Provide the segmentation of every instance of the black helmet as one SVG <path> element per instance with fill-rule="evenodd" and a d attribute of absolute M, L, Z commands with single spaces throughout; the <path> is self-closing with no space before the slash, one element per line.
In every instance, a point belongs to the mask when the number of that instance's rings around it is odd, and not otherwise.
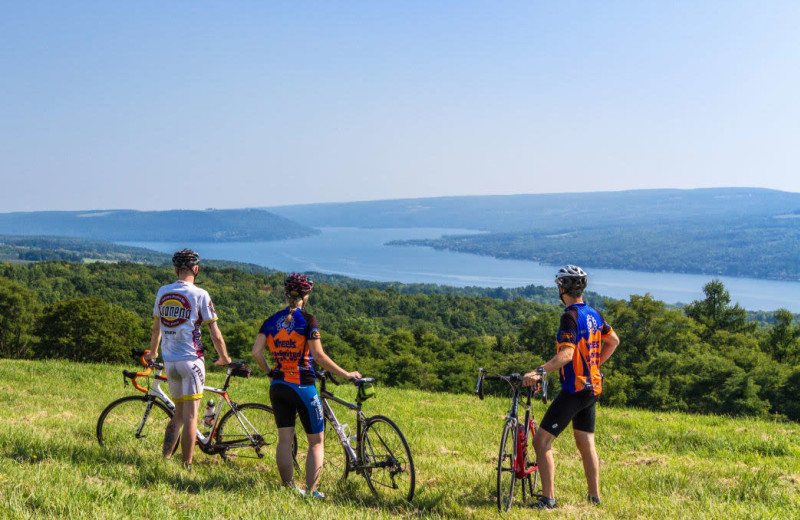
<path fill-rule="evenodd" d="M 564 289 L 565 293 L 576 296 L 581 295 L 587 286 L 588 276 L 580 267 L 573 265 L 565 265 L 559 269 L 555 277 L 555 283 Z"/>
<path fill-rule="evenodd" d="M 183 249 L 175 253 L 172 258 L 172 262 L 175 268 L 179 270 L 187 269 L 190 270 L 199 264 L 199 257 L 198 253 L 190 249 Z"/>
<path fill-rule="evenodd" d="M 313 288 L 313 283 L 305 274 L 292 273 L 291 275 L 287 276 L 284 282 L 284 288 L 287 296 L 304 296 L 310 293 Z"/>

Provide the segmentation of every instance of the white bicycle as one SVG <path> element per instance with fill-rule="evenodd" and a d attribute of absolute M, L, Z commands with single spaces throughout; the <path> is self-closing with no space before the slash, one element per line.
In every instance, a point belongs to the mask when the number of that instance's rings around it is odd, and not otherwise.
<path fill-rule="evenodd" d="M 147 451 L 161 453 L 166 427 L 175 412 L 175 405 L 160 386 L 168 380 L 163 374 L 163 364 L 147 363 L 144 358 L 146 350 L 131 350 L 132 354 L 148 369 L 142 372 L 123 371 L 125 385 L 130 380 L 135 388 L 144 394 L 127 396 L 112 402 L 102 411 L 97 423 L 96 434 L 99 444 L 104 447 L 138 454 Z M 227 392 L 232 377 L 250 377 L 250 370 L 243 362 L 235 361 L 228 366 L 223 388 L 204 386 L 204 392 L 216 394 L 219 398 L 214 408 L 213 425 L 209 428 L 198 428 L 196 441 L 201 451 L 209 455 L 218 454 L 224 459 L 231 461 L 240 458 L 263 458 L 266 453 L 273 453 L 278 438 L 273 411 L 269 406 L 259 403 L 249 403 L 237 404 L 230 399 Z M 138 377 L 148 377 L 147 389 L 137 383 Z M 153 371 L 154 384 L 150 387 L 149 378 Z"/>

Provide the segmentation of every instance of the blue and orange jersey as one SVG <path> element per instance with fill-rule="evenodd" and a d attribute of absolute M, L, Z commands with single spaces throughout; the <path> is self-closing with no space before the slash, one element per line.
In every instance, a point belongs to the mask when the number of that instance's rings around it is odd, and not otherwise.
<path fill-rule="evenodd" d="M 557 352 L 566 347 L 574 347 L 573 360 L 560 369 L 560 378 L 562 385 L 562 389 L 572 393 L 577 393 L 587 389 L 592 389 L 593 395 L 599 395 L 602 391 L 603 375 L 599 367 L 599 359 L 601 348 L 602 340 L 614 331 L 600 313 L 585 303 L 579 303 L 567 307 L 562 315 L 557 336 Z"/>
<path fill-rule="evenodd" d="M 283 381 L 289 383 L 305 385 L 313 385 L 315 381 L 315 372 L 311 364 L 313 360 L 308 344 L 308 339 L 320 339 L 320 331 L 315 317 L 298 309 L 293 311 L 291 320 L 286 324 L 286 318 L 289 312 L 288 307 L 266 319 L 258 333 L 266 335 L 266 343 L 274 360 L 272 375 L 273 381 Z"/>

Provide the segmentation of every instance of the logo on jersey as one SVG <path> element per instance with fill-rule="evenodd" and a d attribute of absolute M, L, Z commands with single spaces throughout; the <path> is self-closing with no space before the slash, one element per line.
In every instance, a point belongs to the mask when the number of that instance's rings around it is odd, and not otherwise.
<path fill-rule="evenodd" d="M 595 335 L 598 329 L 598 324 L 594 316 L 588 314 L 587 319 L 587 325 L 589 329 L 590 335 Z"/>
<path fill-rule="evenodd" d="M 558 343 L 576 343 L 576 336 L 574 332 L 570 331 L 560 331 L 558 339 Z"/>
<path fill-rule="evenodd" d="M 168 293 L 163 295 L 159 301 L 159 308 L 161 323 L 163 326 L 173 328 L 179 326 L 184 323 L 190 318 L 192 309 L 189 300 L 181 294 L 177 293 Z"/>
<path fill-rule="evenodd" d="M 321 334 L 319 329 L 314 329 L 311 331 L 310 338 L 311 339 L 319 339 L 321 338 Z"/>

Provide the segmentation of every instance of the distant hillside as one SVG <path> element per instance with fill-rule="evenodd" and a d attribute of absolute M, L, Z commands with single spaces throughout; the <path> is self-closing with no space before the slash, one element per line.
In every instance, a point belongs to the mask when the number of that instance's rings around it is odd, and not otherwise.
<path fill-rule="evenodd" d="M 120 245 L 110 242 L 80 238 L 0 235 L 0 262 L 7 262 L 18 264 L 47 261 L 63 261 L 88 263 L 97 262 L 127 262 L 160 266 L 171 265 L 171 255 L 144 248 Z M 249 273 L 262 274 L 274 274 L 276 270 L 254 264 L 232 261 L 201 258 L 202 266 L 212 266 L 220 269 L 233 268 Z"/>
<path fill-rule="evenodd" d="M 103 211 L 0 213 L 0 234 L 13 235 L 39 235 L 73 237 L 122 241 L 224 241 L 275 240 L 307 236 L 319 232 L 288 219 L 260 209 L 237 209 L 233 210 L 207 210 L 203 211 L 185 210 L 154 211 L 114 210 Z"/>
<path fill-rule="evenodd" d="M 626 226 L 670 222 L 687 222 L 699 219 L 721 221 L 736 218 L 779 218 L 783 220 L 800 222 L 796 217 L 800 212 L 800 194 L 753 188 L 718 188 L 714 189 L 679 190 L 669 189 L 610 192 L 426 198 L 270 207 L 270 211 L 308 226 L 397 227 L 442 227 L 510 232 L 592 227 L 598 225 Z"/>

